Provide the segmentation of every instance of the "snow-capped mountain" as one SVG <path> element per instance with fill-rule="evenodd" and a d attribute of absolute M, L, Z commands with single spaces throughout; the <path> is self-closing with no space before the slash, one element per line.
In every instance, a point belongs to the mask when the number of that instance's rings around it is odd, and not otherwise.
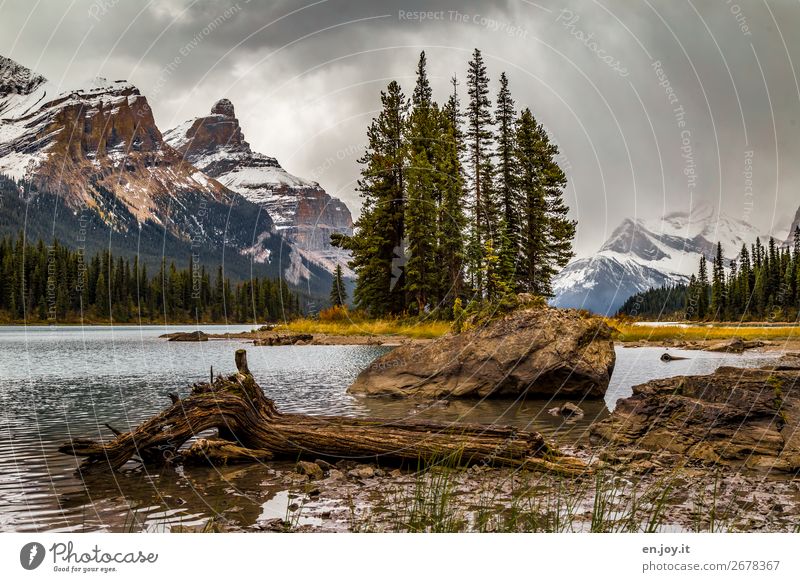
<path fill-rule="evenodd" d="M 691 274 L 697 271 L 701 255 L 711 258 L 715 252 L 716 242 L 721 242 L 726 257 L 736 257 L 743 244 L 751 245 L 759 234 L 753 225 L 718 212 L 711 206 L 703 204 L 693 208 L 691 212 L 672 212 L 657 220 L 625 219 L 613 232 L 594 256 L 574 260 L 555 278 L 553 288 L 555 296 L 552 304 L 563 307 L 578 307 L 604 314 L 614 314 L 626 299 L 635 293 L 669 284 L 687 283 Z"/>
<path fill-rule="evenodd" d="M 800 207 L 796 212 L 793 220 L 790 226 L 786 237 L 785 238 L 784 245 L 788 247 L 793 247 L 794 245 L 795 230 L 800 228 Z"/>
<path fill-rule="evenodd" d="M 32 239 L 34 234 L 48 240 L 55 237 L 70 246 L 111 248 L 116 254 L 140 254 L 140 259 L 158 265 L 162 258 L 186 263 L 191 255 L 197 263 L 223 264 L 230 275 L 247 277 L 254 273 L 286 278 L 289 283 L 322 293 L 329 289 L 331 278 L 327 271 L 305 257 L 303 251 L 281 234 L 267 212 L 260 212 L 259 207 L 196 168 L 162 138 L 146 99 L 132 83 L 98 78 L 64 90 L 12 60 L 0 56 L 0 172 L 18 183 L 4 181 L 0 214 L 0 231 L 14 233 L 24 226 Z"/>
<path fill-rule="evenodd" d="M 318 184 L 293 175 L 283 169 L 275 158 L 253 151 L 245 138 L 231 101 L 223 98 L 213 106 L 209 115 L 187 121 L 165 133 L 165 140 L 201 171 L 265 209 L 270 214 L 278 230 L 299 249 L 304 256 L 332 271 L 338 263 L 344 268 L 346 275 L 353 275 L 345 263 L 350 259 L 347 252 L 331 246 L 330 237 L 332 233 L 352 234 L 352 218 L 349 210 L 342 201 L 327 194 Z"/>

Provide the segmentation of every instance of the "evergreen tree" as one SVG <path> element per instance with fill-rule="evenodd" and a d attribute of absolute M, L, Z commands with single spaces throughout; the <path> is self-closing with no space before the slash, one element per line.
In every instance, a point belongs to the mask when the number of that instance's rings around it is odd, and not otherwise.
<path fill-rule="evenodd" d="M 741 279 L 738 273 L 738 267 L 736 259 L 732 259 L 729 264 L 729 271 L 725 319 L 731 322 L 741 311 L 740 288 Z"/>
<path fill-rule="evenodd" d="M 551 280 L 568 262 L 573 255 L 572 246 L 576 228 L 576 222 L 567 218 L 568 209 L 563 200 L 563 191 L 566 186 L 566 176 L 556 161 L 558 150 L 550 141 L 545 128 L 537 123 L 532 113 L 526 108 L 521 114 L 517 125 L 516 140 L 516 155 L 518 171 L 517 183 L 523 203 L 520 267 L 517 271 L 517 288 L 545 296 L 552 295 Z"/>
<path fill-rule="evenodd" d="M 491 146 L 493 120 L 490 112 L 491 104 L 489 99 L 488 76 L 481 52 L 475 48 L 472 59 L 468 64 L 467 82 L 468 94 L 466 142 L 472 181 L 472 204 L 473 222 L 469 248 L 471 278 L 473 287 L 479 298 L 484 294 L 484 266 L 483 257 L 485 250 L 484 244 L 490 227 L 486 215 L 486 202 L 483 191 L 486 178 L 484 174 L 488 166 L 486 162 L 492 157 Z"/>
<path fill-rule="evenodd" d="M 332 243 L 352 251 L 351 267 L 357 276 L 354 298 L 357 305 L 376 316 L 403 312 L 405 308 L 404 250 L 405 158 L 404 133 L 408 104 L 398 83 L 393 80 L 381 95 L 382 110 L 372 122 L 367 132 L 368 144 L 366 153 L 358 160 L 363 166 L 358 187 L 362 197 L 362 213 L 355 225 L 355 233 L 352 237 L 332 236 Z"/>
<path fill-rule="evenodd" d="M 701 320 L 703 320 L 707 317 L 709 308 L 709 286 L 708 279 L 707 264 L 705 256 L 701 256 L 698 276 L 697 281 L 697 317 Z"/>
<path fill-rule="evenodd" d="M 502 229 L 500 231 L 500 246 L 499 250 L 501 275 L 511 288 L 514 284 L 516 262 L 519 251 L 519 238 L 520 222 L 519 218 L 520 204 L 516 186 L 517 162 L 515 151 L 515 130 L 516 116 L 515 105 L 510 93 L 507 76 L 503 71 L 500 77 L 500 88 L 498 93 L 495 113 L 497 154 L 497 171 L 495 185 L 501 210 Z"/>
<path fill-rule="evenodd" d="M 345 286 L 343 275 L 343 271 L 341 265 L 337 264 L 334 272 L 334 276 L 330 296 L 330 300 L 331 306 L 338 307 L 345 306 L 347 301 L 347 292 Z"/>
<path fill-rule="evenodd" d="M 440 200 L 438 222 L 438 260 L 440 268 L 440 301 L 445 309 L 451 309 L 456 299 L 461 295 L 463 288 L 465 253 L 464 232 L 468 223 L 464 209 L 464 182 L 460 156 L 462 145 L 462 136 L 459 129 L 460 111 L 457 89 L 457 79 L 452 79 L 453 90 L 447 103 L 439 115 L 439 139 L 437 143 L 436 168 L 437 189 L 440 194 Z"/>
<path fill-rule="evenodd" d="M 416 313 L 422 313 L 428 304 L 429 295 L 438 289 L 439 273 L 436 265 L 437 219 L 436 180 L 434 167 L 436 148 L 438 110 L 432 102 L 432 93 L 427 76 L 425 51 L 420 56 L 417 71 L 417 81 L 412 98 L 412 107 L 406 135 L 407 147 L 406 193 L 405 198 L 404 230 L 406 239 L 407 260 L 405 266 L 405 287 L 412 299 Z"/>
<path fill-rule="evenodd" d="M 725 316 L 725 282 L 724 261 L 721 243 L 717 243 L 716 252 L 713 262 L 710 311 L 712 319 L 720 320 Z"/>
<path fill-rule="evenodd" d="M 98 276 L 96 287 L 95 296 L 97 300 L 96 303 L 96 308 L 100 317 L 107 319 L 110 314 L 109 289 L 106 280 L 105 273 L 101 271 Z"/>
<path fill-rule="evenodd" d="M 639 317 L 657 321 L 662 320 L 674 320 L 685 316 L 690 293 L 697 281 L 693 274 L 688 285 L 673 285 L 652 289 L 638 293 L 628 298 L 618 311 L 618 315 L 627 315 L 633 317 Z"/>
<path fill-rule="evenodd" d="M 516 288 L 544 296 L 548 290 L 544 282 L 545 275 L 543 271 L 546 262 L 548 235 L 547 228 L 547 203 L 539 178 L 539 134 L 536 121 L 530 110 L 526 108 L 518 120 L 515 152 L 517 160 L 519 189 L 524 201 L 520 267 L 517 271 L 518 279 Z"/>
<path fill-rule="evenodd" d="M 574 254 L 572 243 L 576 234 L 577 222 L 568 218 L 569 209 L 564 201 L 563 197 L 567 182 L 565 174 L 556 161 L 559 152 L 557 146 L 551 143 L 548 135 L 543 126 L 538 125 L 540 157 L 539 161 L 540 173 L 540 186 L 544 191 L 546 204 L 548 241 L 547 242 L 546 264 L 542 272 L 545 278 L 543 282 L 544 295 L 548 296 L 552 295 L 551 280 L 562 268 L 566 266 Z"/>
<path fill-rule="evenodd" d="M 739 277 L 738 296 L 737 303 L 738 309 L 733 312 L 733 317 L 737 317 L 741 314 L 742 318 L 750 316 L 751 302 L 751 283 L 752 267 L 748 250 L 746 244 L 743 244 L 739 257 Z"/>

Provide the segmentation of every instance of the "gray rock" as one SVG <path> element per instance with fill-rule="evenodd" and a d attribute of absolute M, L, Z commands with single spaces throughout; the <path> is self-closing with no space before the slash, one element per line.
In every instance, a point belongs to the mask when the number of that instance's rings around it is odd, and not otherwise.
<path fill-rule="evenodd" d="M 375 476 L 375 470 L 372 466 L 366 465 L 360 465 L 355 468 L 349 471 L 348 472 L 348 476 L 356 478 L 364 479 L 371 478 Z"/>
<path fill-rule="evenodd" d="M 644 450 L 658 453 L 660 465 L 668 461 L 668 455 L 680 462 L 691 460 L 716 465 L 743 466 L 755 469 L 794 472 L 800 470 L 800 396 L 800 369 L 778 363 L 757 370 L 721 366 L 711 375 L 677 377 L 656 380 L 634 387 L 632 396 L 618 401 L 613 415 L 589 427 L 593 436 L 612 445 L 608 450 L 621 459 L 631 458 L 634 451 Z"/>
<path fill-rule="evenodd" d="M 314 461 L 323 471 L 327 471 L 333 468 L 335 466 L 330 463 L 322 459 L 315 459 Z"/>
<path fill-rule="evenodd" d="M 524 393 L 534 396 L 571 396 L 583 398 L 603 398 L 615 363 L 612 329 L 599 318 L 587 317 L 575 310 L 564 310 L 546 307 L 521 309 L 475 329 L 422 344 L 403 345 L 376 360 L 362 372 L 348 390 L 352 393 L 406 397 L 443 398 L 466 397 L 474 398 L 515 396 Z"/>
<path fill-rule="evenodd" d="M 568 402 L 559 408 L 560 415 L 565 417 L 582 416 L 584 415 L 584 411 L 577 405 L 571 402 Z"/>
<path fill-rule="evenodd" d="M 724 353 L 742 353 L 745 349 L 744 345 L 745 343 L 743 339 L 739 338 L 732 338 L 732 339 L 712 344 L 705 348 L 706 351 Z"/>
<path fill-rule="evenodd" d="M 344 478 L 345 476 L 343 472 L 338 470 L 339 469 L 331 469 L 328 473 L 328 479 L 335 480 L 340 480 Z"/>
<path fill-rule="evenodd" d="M 252 342 L 256 346 L 274 346 L 297 345 L 307 345 L 313 341 L 313 334 L 299 333 L 293 334 L 289 334 L 276 334 L 256 339 Z"/>
<path fill-rule="evenodd" d="M 727 353 L 741 353 L 746 350 L 762 347 L 767 344 L 760 340 L 745 340 L 741 338 L 732 338 L 732 339 L 712 344 L 704 349 L 707 350 L 705 351 Z"/>
<path fill-rule="evenodd" d="M 299 461 L 297 464 L 297 472 L 303 475 L 307 475 L 311 480 L 324 479 L 324 474 L 322 469 L 317 463 L 305 461 Z"/>

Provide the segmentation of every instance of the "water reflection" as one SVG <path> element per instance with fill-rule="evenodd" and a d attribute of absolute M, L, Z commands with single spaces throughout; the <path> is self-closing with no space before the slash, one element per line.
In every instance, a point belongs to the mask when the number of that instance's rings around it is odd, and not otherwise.
<path fill-rule="evenodd" d="M 88 328 L 0 327 L 0 531 L 164 530 L 176 525 L 195 527 L 218 515 L 238 525 L 251 525 L 270 518 L 284 517 L 289 497 L 274 464 L 224 468 L 126 472 L 110 475 L 87 475 L 85 481 L 76 477 L 77 460 L 57 453 L 58 445 L 74 436 L 106 440 L 111 434 L 105 422 L 124 432 L 167 405 L 169 391 L 185 395 L 190 384 L 207 378 L 212 367 L 218 373 L 232 369 L 232 352 L 243 345 L 240 341 L 212 341 L 200 343 L 165 342 L 157 336 L 170 331 L 190 331 L 192 327 L 156 328 Z M 608 414 L 618 398 L 629 395 L 632 386 L 654 377 L 712 372 L 718 365 L 757 365 L 775 356 L 760 354 L 742 356 L 673 350 L 689 360 L 661 362 L 661 348 L 617 349 L 618 363 L 605 401 L 579 402 L 586 415 L 571 422 L 547 413 L 548 409 L 562 405 L 564 400 L 460 401 L 443 404 L 350 396 L 345 390 L 362 368 L 389 348 L 370 346 L 288 346 L 249 349 L 249 366 L 263 388 L 282 410 L 292 412 L 504 424 L 540 431 L 561 442 L 582 438 L 591 422 Z M 247 326 L 203 326 L 204 330 L 239 331 Z"/>

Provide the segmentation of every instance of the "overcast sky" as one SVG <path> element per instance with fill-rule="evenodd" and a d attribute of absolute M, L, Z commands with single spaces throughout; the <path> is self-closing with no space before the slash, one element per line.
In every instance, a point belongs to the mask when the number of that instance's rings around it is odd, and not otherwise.
<path fill-rule="evenodd" d="M 529 106 L 559 146 L 569 182 L 568 202 L 579 223 L 576 247 L 580 256 L 592 254 L 624 216 L 651 218 L 704 201 L 721 207 L 728 214 L 752 222 L 763 231 L 787 226 L 800 204 L 800 136 L 800 89 L 794 63 L 800 68 L 800 5 L 797 1 L 657 0 L 544 1 L 355 1 L 161 0 L 150 2 L 111 0 L 0 0 L 0 52 L 66 87 L 96 76 L 131 80 L 147 96 L 162 132 L 186 119 L 207 113 L 217 98 L 231 98 L 249 143 L 258 151 L 275 156 L 289 172 L 319 181 L 328 192 L 342 198 L 357 215 L 359 200 L 353 189 L 367 125 L 379 106 L 379 91 L 395 78 L 410 95 L 419 51 L 425 49 L 437 99 L 445 99 L 451 75 L 464 81 L 469 55 L 475 46 L 483 50 L 495 93 L 497 77 L 506 70 L 517 106 Z M 414 12 L 431 11 L 423 21 Z"/>

